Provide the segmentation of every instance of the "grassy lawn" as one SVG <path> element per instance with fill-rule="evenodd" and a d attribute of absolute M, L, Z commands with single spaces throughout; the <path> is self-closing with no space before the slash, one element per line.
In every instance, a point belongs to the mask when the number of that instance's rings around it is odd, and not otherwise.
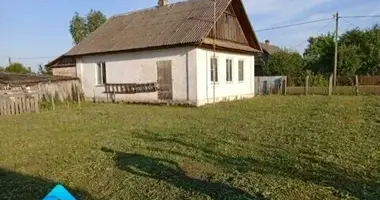
<path fill-rule="evenodd" d="M 272 96 L 199 108 L 168 107 L 112 104 L 87 104 L 80 109 L 63 107 L 55 111 L 46 111 L 38 114 L 4 117 L 0 117 L 0 199 L 40 199 L 45 195 L 58 183 L 62 183 L 80 199 L 276 199 L 280 200 L 295 199 L 380 199 L 380 97 L 328 96 Z"/>

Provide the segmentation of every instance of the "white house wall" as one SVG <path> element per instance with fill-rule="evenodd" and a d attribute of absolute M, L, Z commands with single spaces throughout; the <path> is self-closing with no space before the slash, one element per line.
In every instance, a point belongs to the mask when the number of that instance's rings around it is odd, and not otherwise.
<path fill-rule="evenodd" d="M 249 55 L 217 51 L 216 55 L 218 63 L 218 81 L 215 85 L 215 102 L 235 100 L 240 99 L 249 98 L 254 96 L 254 70 L 254 56 Z M 213 51 L 205 49 L 198 48 L 196 49 L 197 67 L 197 105 L 199 106 L 214 102 L 214 85 L 211 81 L 211 59 L 213 56 Z M 226 82 L 226 59 L 232 59 L 232 74 L 233 82 Z M 244 81 L 239 82 L 238 77 L 238 63 L 240 60 L 244 61 Z"/>
<path fill-rule="evenodd" d="M 173 100 L 178 101 L 197 103 L 196 83 L 196 53 L 195 48 L 187 47 L 173 48 L 168 49 L 120 53 L 115 54 L 93 55 L 85 56 L 77 59 L 77 76 L 82 79 L 82 84 L 85 95 L 88 98 L 106 99 L 107 95 L 103 93 L 105 87 L 96 84 L 97 72 L 96 74 L 97 63 L 102 62 L 106 62 L 107 79 L 107 83 L 142 83 L 157 82 L 157 61 L 172 60 Z M 116 94 L 116 100 L 152 102 L 158 100 L 158 95 L 156 91 L 151 93 L 125 94 Z"/>

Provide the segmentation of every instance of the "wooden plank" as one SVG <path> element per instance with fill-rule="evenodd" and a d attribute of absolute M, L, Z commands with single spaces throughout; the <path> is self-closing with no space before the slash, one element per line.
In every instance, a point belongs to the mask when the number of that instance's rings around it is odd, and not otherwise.
<path fill-rule="evenodd" d="M 16 115 L 15 108 L 15 101 L 11 100 L 10 103 L 10 111 L 11 115 Z"/>
<path fill-rule="evenodd" d="M 24 111 L 23 98 L 18 98 L 18 103 L 20 111 L 20 114 L 26 112 Z"/>
<path fill-rule="evenodd" d="M 78 103 L 78 106 L 81 107 L 81 102 L 80 91 L 77 86 L 76 90 Z"/>
<path fill-rule="evenodd" d="M 333 74 L 331 74 L 329 80 L 329 94 L 327 95 L 331 96 L 333 92 L 333 76 L 334 78 Z"/>
<path fill-rule="evenodd" d="M 15 98 L 15 110 L 16 114 L 20 114 L 19 103 L 19 98 Z"/>
<path fill-rule="evenodd" d="M 0 99 L 0 116 L 4 115 L 4 110 L 3 106 L 4 104 L 4 100 L 2 99 Z"/>
<path fill-rule="evenodd" d="M 37 95 L 36 97 L 34 97 L 35 108 L 35 112 L 38 113 L 40 112 L 39 105 L 39 99 Z"/>
<path fill-rule="evenodd" d="M 31 111 L 30 103 L 30 99 L 29 98 L 25 98 L 26 109 L 27 113 L 30 113 Z"/>
<path fill-rule="evenodd" d="M 308 95 L 309 83 L 309 76 L 306 76 L 305 85 L 305 95 Z"/>
<path fill-rule="evenodd" d="M 9 103 L 8 105 L 8 100 L 5 100 L 5 115 L 9 115 L 9 105 L 8 107 Z"/>
<path fill-rule="evenodd" d="M 52 109 L 55 110 L 55 102 L 54 97 L 52 94 L 51 97 Z"/>
<path fill-rule="evenodd" d="M 355 76 L 355 94 L 358 95 L 359 95 L 359 80 L 358 76 Z"/>

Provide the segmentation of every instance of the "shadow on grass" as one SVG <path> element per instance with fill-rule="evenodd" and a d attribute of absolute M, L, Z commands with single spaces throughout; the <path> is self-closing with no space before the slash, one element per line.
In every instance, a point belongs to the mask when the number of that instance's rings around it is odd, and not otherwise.
<path fill-rule="evenodd" d="M 137 134 L 137 138 L 142 139 L 147 142 L 155 143 L 160 142 L 165 143 L 169 145 L 177 145 L 185 147 L 190 149 L 195 150 L 201 153 L 201 156 L 197 157 L 192 156 L 185 153 L 177 152 L 170 150 L 166 150 L 161 148 L 149 147 L 147 148 L 151 150 L 165 152 L 171 154 L 177 155 L 190 158 L 190 159 L 199 161 L 204 162 L 204 161 L 209 162 L 215 162 L 226 167 L 232 168 L 241 172 L 244 172 L 248 170 L 249 166 L 253 163 L 257 162 L 256 160 L 249 157 L 244 157 L 240 156 L 232 157 L 219 152 L 218 153 L 212 150 L 211 146 L 205 147 L 201 147 L 197 145 L 187 142 L 181 140 L 177 138 L 169 137 L 171 138 L 165 137 L 160 136 L 165 134 L 159 134 L 149 131 L 145 130 L 143 134 Z M 213 144 L 223 143 L 225 145 L 231 145 L 222 140 L 213 139 Z M 204 157 L 201 159 L 198 157 Z"/>
<path fill-rule="evenodd" d="M 29 199 L 27 200 L 39 199 L 43 199 L 58 183 L 52 181 L 26 175 L 10 171 L 6 169 L 0 168 L 0 199 L 14 200 Z M 87 192 L 70 188 L 65 188 L 79 200 L 86 199 L 95 199 L 90 196 Z"/>
<path fill-rule="evenodd" d="M 102 147 L 101 151 L 114 154 L 114 160 L 118 168 L 127 172 L 144 177 L 151 178 L 169 183 L 177 187 L 188 191 L 200 193 L 207 195 L 213 199 L 248 199 L 267 200 L 261 195 L 253 196 L 241 189 L 233 187 L 223 183 L 212 182 L 209 180 L 202 180 L 189 177 L 185 171 L 181 169 L 177 163 L 169 160 L 147 156 L 138 154 L 134 154 L 119 152 L 103 147 Z"/>
<path fill-rule="evenodd" d="M 206 160 L 203 161 L 216 163 L 227 168 L 231 168 L 237 170 L 241 173 L 250 172 L 254 172 L 264 174 L 276 175 L 312 183 L 325 187 L 333 187 L 333 195 L 340 198 L 355 197 L 359 199 L 376 200 L 380 199 L 380 168 L 359 172 L 349 168 L 322 159 L 316 154 L 311 153 L 307 150 L 302 150 L 295 152 L 289 151 L 276 146 L 264 145 L 260 145 L 264 149 L 267 155 L 265 159 L 256 159 L 248 157 L 233 157 L 213 151 L 210 147 L 198 147 L 197 145 L 183 141 L 177 138 L 168 137 L 163 134 L 159 134 L 148 131 L 145 131 L 146 134 L 138 134 L 137 138 L 145 140 L 155 146 L 174 146 L 179 145 L 185 147 L 185 149 L 190 149 L 198 151 Z M 159 147 L 153 147 L 152 150 L 156 151 L 190 158 L 196 160 L 200 158 L 189 155 L 185 152 L 176 152 L 171 150 L 167 150 Z"/>

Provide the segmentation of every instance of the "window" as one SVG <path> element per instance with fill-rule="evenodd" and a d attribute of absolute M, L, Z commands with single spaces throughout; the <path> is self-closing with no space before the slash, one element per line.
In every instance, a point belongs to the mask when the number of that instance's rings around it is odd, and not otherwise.
<path fill-rule="evenodd" d="M 214 82 L 218 82 L 218 63 L 217 58 L 212 58 L 210 59 L 211 63 L 211 71 L 210 69 L 211 73 L 211 81 Z M 215 63 L 215 67 L 214 69 L 214 65 Z M 215 68 L 215 72 L 214 70 Z"/>
<path fill-rule="evenodd" d="M 102 85 L 107 83 L 106 70 L 106 66 L 105 62 L 102 62 L 97 64 L 97 85 Z"/>
<path fill-rule="evenodd" d="M 238 68 L 239 72 L 239 80 L 240 82 L 244 81 L 244 61 L 239 61 L 239 67 L 238 65 L 239 70 Z"/>
<path fill-rule="evenodd" d="M 228 82 L 232 82 L 232 61 L 231 59 L 227 59 L 226 62 L 226 81 Z"/>

